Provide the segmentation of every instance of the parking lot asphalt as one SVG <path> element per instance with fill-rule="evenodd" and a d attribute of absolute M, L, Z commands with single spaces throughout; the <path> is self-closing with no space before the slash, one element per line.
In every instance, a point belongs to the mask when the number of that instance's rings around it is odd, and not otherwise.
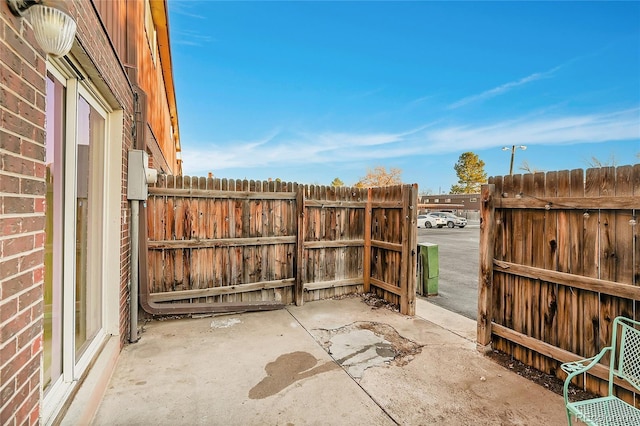
<path fill-rule="evenodd" d="M 479 259 L 479 221 L 470 221 L 466 228 L 418 228 L 418 243 L 432 243 L 438 245 L 439 259 L 439 281 L 438 296 L 428 296 L 428 301 L 434 304 L 467 317 L 475 320 L 477 316 L 477 294 Z"/>

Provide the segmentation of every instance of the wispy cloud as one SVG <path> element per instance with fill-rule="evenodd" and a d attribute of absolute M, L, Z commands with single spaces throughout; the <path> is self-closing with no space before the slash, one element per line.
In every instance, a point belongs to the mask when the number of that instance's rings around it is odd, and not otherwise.
<path fill-rule="evenodd" d="M 209 35 L 204 34 L 194 31 L 178 31 L 171 31 L 172 43 L 178 45 L 201 46 L 212 43 L 216 40 Z"/>
<path fill-rule="evenodd" d="M 172 0 L 167 3 L 171 13 L 175 13 L 181 15 L 191 18 L 203 20 L 207 19 L 207 17 L 200 13 L 194 12 L 197 8 L 198 4 L 191 0 Z"/>
<path fill-rule="evenodd" d="M 438 129 L 428 135 L 429 145 L 434 152 L 451 152 L 451 147 L 456 146 L 463 150 L 476 150 L 516 143 L 550 145 L 605 142 L 610 141 L 633 140 L 640 139 L 640 107 L 608 113 L 580 115 L 527 117 L 493 123 L 488 125 L 472 126 L 457 126 Z"/>
<path fill-rule="evenodd" d="M 278 130 L 258 140 L 248 141 L 231 141 L 219 144 L 207 144 L 207 148 L 191 149 L 185 147 L 183 154 L 185 170 L 188 174 L 201 174 L 211 171 L 217 172 L 226 169 L 267 167 L 274 168 L 322 164 L 337 165 L 355 162 L 366 162 L 371 163 L 386 159 L 399 158 L 429 154 L 442 154 L 478 150 L 514 144 L 548 145 L 591 143 L 607 141 L 640 140 L 640 107 L 608 113 L 564 116 L 547 114 L 531 115 L 479 125 L 458 126 L 446 125 L 439 121 L 400 132 L 351 133 L 347 132 L 297 133 L 293 134 Z"/>
<path fill-rule="evenodd" d="M 525 85 L 532 82 L 552 76 L 557 71 L 562 67 L 559 66 L 545 72 L 535 73 L 515 81 L 506 83 L 499 86 L 478 94 L 466 97 L 449 105 L 447 109 L 456 109 L 471 103 L 483 101 L 503 94 L 517 87 Z"/>

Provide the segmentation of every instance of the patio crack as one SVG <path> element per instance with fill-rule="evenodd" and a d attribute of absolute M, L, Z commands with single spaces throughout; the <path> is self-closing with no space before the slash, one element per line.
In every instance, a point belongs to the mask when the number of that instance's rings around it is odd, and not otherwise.
<path fill-rule="evenodd" d="M 360 384 L 360 380 L 351 373 L 345 361 L 354 359 L 358 354 L 337 358 L 330 348 L 333 346 L 322 341 L 301 323 L 290 310 L 285 308 L 289 314 L 316 343 L 326 351 L 333 360 L 351 379 L 384 414 L 391 421 L 398 426 L 400 423 L 385 407 L 382 403 L 378 400 Z M 330 334 L 335 333 L 348 327 L 353 327 L 365 330 L 373 328 L 379 330 L 394 331 L 390 335 L 395 335 L 415 345 L 414 354 L 419 353 L 423 346 L 404 338 L 392 327 L 386 324 L 366 322 L 356 322 L 334 330 L 314 329 L 314 331 L 326 332 Z M 389 356 L 390 360 L 394 360 L 398 357 L 398 352 L 392 350 L 392 345 L 388 342 L 381 342 L 380 346 L 376 347 L 375 351 L 385 357 Z M 405 359 L 405 364 L 413 359 L 413 356 L 403 352 L 401 358 L 410 357 Z M 362 348 L 355 351 L 362 355 L 368 351 Z M 382 333 L 384 336 L 388 333 Z"/>

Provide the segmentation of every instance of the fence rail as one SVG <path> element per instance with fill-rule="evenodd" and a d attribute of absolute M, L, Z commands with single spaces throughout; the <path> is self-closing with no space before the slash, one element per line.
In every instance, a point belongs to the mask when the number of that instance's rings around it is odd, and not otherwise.
<path fill-rule="evenodd" d="M 593 356 L 610 343 L 613 319 L 619 314 L 636 320 L 640 315 L 640 247 L 637 221 L 640 208 L 640 165 L 518 175 L 491 178 L 481 193 L 481 241 L 478 312 L 478 343 L 480 347 L 492 347 L 508 353 L 531 366 L 563 378 L 559 363 Z M 604 368 L 599 368 L 578 384 L 595 393 L 605 393 Z M 616 392 L 629 402 L 640 404 L 632 389 L 619 386 Z"/>
<path fill-rule="evenodd" d="M 148 285 L 143 299 L 154 304 L 154 310 L 175 309 L 175 304 L 193 303 L 212 311 L 225 304 L 260 306 L 261 302 L 288 304 L 322 299 L 364 291 L 374 291 L 387 300 L 400 306 L 401 312 L 412 315 L 415 311 L 415 271 L 411 272 L 411 265 L 415 265 L 417 185 L 405 185 L 372 189 L 299 185 L 290 183 L 163 176 L 155 186 L 150 187 L 146 210 L 147 230 Z"/>

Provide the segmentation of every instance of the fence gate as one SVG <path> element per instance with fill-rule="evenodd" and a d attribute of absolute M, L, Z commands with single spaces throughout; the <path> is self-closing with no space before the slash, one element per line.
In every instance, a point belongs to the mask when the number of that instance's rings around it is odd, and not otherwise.
<path fill-rule="evenodd" d="M 416 219 L 417 185 L 407 185 L 372 189 L 299 185 L 291 183 L 164 176 L 150 189 L 141 232 L 149 238 L 141 244 L 141 253 L 149 262 L 141 262 L 141 304 L 147 312 L 158 314 L 275 309 L 290 303 L 298 303 L 364 291 L 373 291 L 390 302 L 399 304 L 402 313 L 413 315 L 415 311 Z"/>

